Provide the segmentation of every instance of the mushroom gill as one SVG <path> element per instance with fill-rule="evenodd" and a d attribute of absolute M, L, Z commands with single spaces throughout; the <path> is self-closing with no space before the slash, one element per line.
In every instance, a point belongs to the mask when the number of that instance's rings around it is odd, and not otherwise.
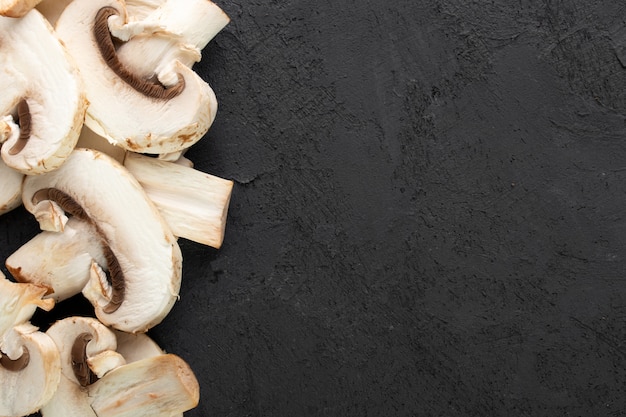
<path fill-rule="evenodd" d="M 67 213 L 92 225 L 100 237 L 108 269 L 107 279 L 108 283 L 111 287 L 111 296 L 107 305 L 103 308 L 104 312 L 109 314 L 115 312 L 120 306 L 124 299 L 125 289 L 124 274 L 118 260 L 99 227 L 89 216 L 82 206 L 68 194 L 56 188 L 42 188 L 33 194 L 32 201 L 35 205 L 42 201 L 48 200 L 56 203 Z"/>
<path fill-rule="evenodd" d="M 26 368 L 30 360 L 30 355 L 28 349 L 25 347 L 23 347 L 23 353 L 19 358 L 14 360 L 10 359 L 7 355 L 3 354 L 0 358 L 0 366 L 7 370 L 11 372 L 18 372 Z"/>
<path fill-rule="evenodd" d="M 15 155 L 22 151 L 30 138 L 32 129 L 31 125 L 32 119 L 28 103 L 25 99 L 21 99 L 17 105 L 18 121 L 20 128 L 20 132 L 19 137 L 16 142 L 9 151 L 9 155 Z"/>
<path fill-rule="evenodd" d="M 146 96 L 152 98 L 164 100 L 169 100 L 181 94 L 185 87 L 185 82 L 182 76 L 178 73 L 178 82 L 174 85 L 170 87 L 166 87 L 157 81 L 142 79 L 127 69 L 120 61 L 118 57 L 111 33 L 109 32 L 108 20 L 110 16 L 118 15 L 118 11 L 115 8 L 107 6 L 100 9 L 95 17 L 93 29 L 95 39 L 102 57 L 111 70 L 132 88 Z"/>

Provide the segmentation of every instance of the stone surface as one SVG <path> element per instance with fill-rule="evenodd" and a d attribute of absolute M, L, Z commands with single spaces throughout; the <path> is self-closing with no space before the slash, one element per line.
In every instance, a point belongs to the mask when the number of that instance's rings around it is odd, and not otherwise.
<path fill-rule="evenodd" d="M 219 2 L 233 21 L 207 48 L 197 69 L 214 88 L 221 106 L 213 129 L 188 154 L 198 169 L 236 181 L 224 245 L 218 252 L 183 240 L 184 277 L 180 300 L 165 321 L 150 333 L 169 351 L 189 361 L 201 384 L 201 404 L 187 416 L 560 416 L 623 415 L 625 407 L 626 355 L 626 57 L 625 6 L 618 1 L 456 0 L 310 2 L 298 0 Z M 1 255 L 5 257 L 37 230 L 34 222 L 21 209 L 0 218 Z"/>

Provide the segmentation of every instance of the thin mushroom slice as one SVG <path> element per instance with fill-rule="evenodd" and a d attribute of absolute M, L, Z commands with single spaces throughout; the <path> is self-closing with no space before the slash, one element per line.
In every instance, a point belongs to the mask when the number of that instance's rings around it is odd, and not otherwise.
<path fill-rule="evenodd" d="M 159 28 L 139 22 L 129 22 L 123 3 L 113 0 L 75 0 L 67 6 L 57 22 L 56 31 L 76 60 L 85 82 L 87 98 L 90 102 L 85 122 L 91 130 L 115 144 L 131 151 L 157 154 L 175 152 L 188 147 L 199 140 L 206 133 L 214 118 L 218 106 L 213 91 L 196 73 L 179 61 L 172 63 L 170 72 L 176 74 L 175 84 L 166 86 L 155 80 L 143 78 L 129 70 L 119 61 L 116 48 L 117 39 L 112 36 L 111 29 L 120 37 L 132 35 L 142 28 L 150 33 Z"/>
<path fill-rule="evenodd" d="M 84 317 L 69 317 L 53 324 L 46 332 L 58 347 L 60 353 L 61 375 L 59 386 L 53 397 L 42 407 L 41 412 L 44 417 L 95 417 L 88 395 L 88 387 L 114 369 L 126 363 L 123 357 L 115 351 L 117 346 L 117 340 L 113 332 L 95 319 Z"/>
<path fill-rule="evenodd" d="M 70 218 L 62 232 L 43 231 L 22 246 L 7 258 L 6 263 L 7 268 L 16 281 L 40 285 L 51 289 L 52 293 L 47 296 L 58 302 L 62 301 L 80 293 L 89 281 L 92 264 L 106 265 L 106 260 L 102 246 L 102 240 L 93 225 L 75 218 Z"/>
<path fill-rule="evenodd" d="M 117 329 L 133 333 L 146 331 L 160 322 L 171 309 L 177 298 L 180 286 L 182 267 L 182 256 L 175 237 L 137 181 L 125 168 L 111 158 L 97 151 L 86 149 L 76 149 L 59 170 L 40 176 L 28 176 L 24 183 L 23 200 L 25 208 L 32 213 L 41 208 L 46 201 L 52 202 L 74 217 L 92 224 L 101 240 L 106 265 L 91 264 L 92 273 L 83 293 L 94 306 L 96 315 L 103 323 Z M 109 271 L 108 276 L 103 273 L 104 268 Z"/>
<path fill-rule="evenodd" d="M 77 68 L 63 46 L 55 36 L 49 24 L 37 10 L 32 10 L 20 19 L 0 17 L 0 61 L 2 65 L 0 72 L 0 142 L 4 142 L 0 154 L 7 165 L 25 174 L 38 174 L 58 168 L 75 146 L 84 118 L 87 105 Z"/>
<path fill-rule="evenodd" d="M 51 399 L 58 386 L 61 374 L 60 367 L 60 358 L 58 350 L 51 338 L 30 324 L 23 324 L 13 328 L 2 337 L 3 350 L 0 354 L 0 380 L 2 384 L 0 391 L 0 415 L 4 417 L 15 417 L 28 415 L 37 411 Z M 15 353 L 12 358 L 10 351 Z"/>
<path fill-rule="evenodd" d="M 38 4 L 42 0 L 0 0 L 0 16 L 4 16 L 14 18 L 19 18 L 24 16 Z"/>

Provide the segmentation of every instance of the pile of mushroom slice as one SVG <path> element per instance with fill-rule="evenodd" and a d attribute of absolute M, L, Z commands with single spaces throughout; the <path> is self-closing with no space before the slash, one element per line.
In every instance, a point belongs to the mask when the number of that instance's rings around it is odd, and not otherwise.
<path fill-rule="evenodd" d="M 191 69 L 206 45 L 230 20 L 211 0 L 0 0 L 0 88 L 0 216 L 22 204 L 39 224 L 41 231 L 7 258 L 6 266 L 16 283 L 0 273 L 0 417 L 26 416 L 38 411 L 45 417 L 179 416 L 199 403 L 199 384 L 188 364 L 179 356 L 164 353 L 145 333 L 163 321 L 177 300 L 182 282 L 182 253 L 178 243 L 179 237 L 219 249 L 222 244 L 233 182 L 196 170 L 183 153 L 205 135 L 216 117 L 217 103 L 213 89 Z M 36 309 L 51 310 L 55 304 L 81 294 L 93 305 L 95 317 L 69 316 L 44 329 L 39 329 L 30 322 Z"/>

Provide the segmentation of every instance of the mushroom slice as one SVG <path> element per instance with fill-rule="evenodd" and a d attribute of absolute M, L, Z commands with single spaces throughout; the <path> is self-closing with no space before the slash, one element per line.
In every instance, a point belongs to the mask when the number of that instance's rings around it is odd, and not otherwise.
<path fill-rule="evenodd" d="M 23 324 L 13 328 L 2 337 L 3 348 L 0 354 L 0 380 L 2 384 L 0 391 L 0 415 L 4 417 L 23 416 L 34 413 L 50 400 L 58 386 L 61 374 L 60 367 L 60 358 L 58 350 L 51 338 L 30 324 Z"/>
<path fill-rule="evenodd" d="M 19 18 L 25 15 L 38 4 L 42 0 L 0 0 L 0 16 L 4 16 L 14 18 Z"/>
<path fill-rule="evenodd" d="M 91 399 L 91 407 L 99 417 L 147 417 L 158 416 L 169 417 L 191 409 L 198 405 L 199 397 L 199 387 L 198 382 L 188 364 L 179 357 L 171 354 L 165 354 L 136 361 L 115 369 L 89 387 L 89 395 Z"/>
<path fill-rule="evenodd" d="M 147 334 L 143 333 L 132 334 L 115 330 L 115 334 L 117 339 L 117 352 L 123 356 L 127 363 L 135 362 L 139 360 L 161 355 L 165 353 L 154 340 L 150 338 Z"/>
<path fill-rule="evenodd" d="M 106 262 L 104 266 L 92 263 L 90 280 L 82 292 L 94 306 L 97 317 L 105 324 L 121 330 L 133 333 L 146 331 L 160 322 L 171 309 L 177 297 L 180 286 L 182 267 L 182 256 L 176 239 L 134 177 L 122 166 L 113 159 L 97 151 L 86 149 L 76 149 L 58 170 L 41 176 L 29 176 L 24 180 L 23 201 L 26 209 L 33 213 L 50 213 L 51 217 L 60 216 L 55 206 L 83 221 L 91 223 L 101 240 Z M 109 276 L 104 275 L 103 267 L 109 271 Z"/>
<path fill-rule="evenodd" d="M 213 91 L 196 73 L 179 61 L 174 62 L 168 69 L 170 74 L 176 73 L 174 84 L 166 86 L 155 80 L 142 78 L 130 71 L 118 60 L 112 29 L 121 39 L 130 36 L 143 29 L 150 33 L 158 29 L 148 23 L 134 22 L 129 23 L 123 3 L 115 0 L 74 0 L 66 8 L 57 22 L 56 31 L 76 60 L 86 85 L 87 97 L 90 102 L 85 122 L 95 133 L 128 150 L 155 154 L 175 152 L 190 146 L 201 138 L 207 131 L 215 116 L 217 104 Z"/>
<path fill-rule="evenodd" d="M 54 395 L 41 409 L 42 415 L 46 417 L 95 417 L 96 415 L 90 405 L 90 401 L 88 397 L 88 387 L 111 370 L 125 364 L 124 358 L 116 352 L 117 340 L 113 332 L 95 319 L 83 317 L 70 317 L 54 323 L 46 332 L 58 347 L 60 353 L 61 377 L 58 388 Z"/>
<path fill-rule="evenodd" d="M 0 158 L 0 215 L 8 212 L 19 206 L 21 203 L 21 193 L 24 174 L 20 173 L 9 167 Z"/>
<path fill-rule="evenodd" d="M 208 0 L 167 0 L 151 13 L 145 17 L 145 21 L 162 28 L 158 33 L 138 35 L 121 46 L 118 51 L 118 56 L 121 62 L 130 70 L 143 77 L 148 78 L 156 75 L 160 81 L 167 84 L 176 82 L 176 75 L 169 70 L 174 62 L 178 61 L 190 67 L 201 58 L 201 51 L 208 43 L 214 37 L 229 23 L 230 19 L 216 4 Z"/>
<path fill-rule="evenodd" d="M 102 246 L 102 240 L 93 225 L 75 218 L 70 218 L 62 232 L 55 232 L 45 231 L 37 235 L 8 257 L 6 261 L 6 267 L 15 279 L 20 282 L 27 282 L 48 287 L 53 291 L 47 296 L 58 302 L 62 301 L 80 293 L 89 281 L 91 267 L 94 262 L 100 265 L 106 265 L 106 260 Z"/>
<path fill-rule="evenodd" d="M 222 179 L 176 163 L 164 161 L 132 153 L 128 153 L 124 163 L 125 167 L 135 176 L 150 198 L 154 202 L 175 235 L 217 248 L 219 248 L 223 242 L 227 213 L 233 185 L 232 181 Z"/>
<path fill-rule="evenodd" d="M 52 397 L 60 378 L 60 363 L 58 351 L 51 339 L 28 323 L 37 307 L 50 311 L 54 304 L 54 300 L 41 300 L 48 290 L 44 287 L 31 284 L 14 283 L 8 280 L 0 272 L 0 380 L 2 384 L 0 391 L 0 415 L 6 417 L 29 415 L 36 411 Z"/>
<path fill-rule="evenodd" d="M 75 146 L 83 122 L 87 104 L 77 69 L 70 57 L 53 33 L 49 24 L 37 10 L 32 10 L 20 19 L 0 17 L 0 61 L 2 65 L 0 80 L 0 130 L 0 142 L 6 141 L 1 150 L 1 156 L 8 166 L 26 174 L 36 174 L 53 170 L 59 167 Z"/>

